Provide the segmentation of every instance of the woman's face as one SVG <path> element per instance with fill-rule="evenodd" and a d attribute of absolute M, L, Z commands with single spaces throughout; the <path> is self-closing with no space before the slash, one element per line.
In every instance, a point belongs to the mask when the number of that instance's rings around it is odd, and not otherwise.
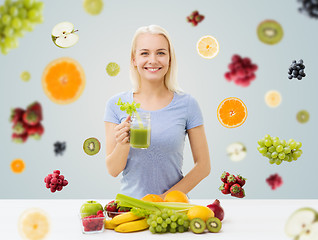
<path fill-rule="evenodd" d="M 157 34 L 143 33 L 137 37 L 136 42 L 136 48 L 135 57 L 133 60 L 134 65 L 136 66 L 139 73 L 142 81 L 144 80 L 156 82 L 154 81 L 164 81 L 164 77 L 167 72 L 169 68 L 170 55 L 169 50 L 169 45 L 167 39 L 163 35 Z"/>

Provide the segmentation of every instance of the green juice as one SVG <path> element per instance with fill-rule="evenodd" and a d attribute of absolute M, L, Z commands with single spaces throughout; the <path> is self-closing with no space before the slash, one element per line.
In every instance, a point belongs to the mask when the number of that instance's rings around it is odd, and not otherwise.
<path fill-rule="evenodd" d="M 150 133 L 151 129 L 149 128 L 141 128 L 143 129 L 137 128 L 131 128 L 130 131 L 130 145 L 134 148 L 138 148 L 145 149 L 149 147 L 150 145 Z"/>

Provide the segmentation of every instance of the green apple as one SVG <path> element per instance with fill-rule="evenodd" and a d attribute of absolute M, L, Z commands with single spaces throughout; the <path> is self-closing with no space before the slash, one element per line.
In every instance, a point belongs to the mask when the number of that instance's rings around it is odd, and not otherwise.
<path fill-rule="evenodd" d="M 61 48 L 66 48 L 70 47 L 74 45 L 78 42 L 79 38 L 80 37 L 76 34 L 77 30 L 74 30 L 74 26 L 72 23 L 68 22 L 62 22 L 58 24 L 53 27 L 51 35 L 53 41 L 55 45 Z"/>
<path fill-rule="evenodd" d="M 80 211 L 80 213 L 82 218 L 93 215 L 96 215 L 99 210 L 103 211 L 103 206 L 99 203 L 97 201 L 89 200 L 91 201 L 87 201 L 81 206 Z"/>
<path fill-rule="evenodd" d="M 290 237 L 301 240 L 305 240 L 317 239 L 318 233 L 318 214 L 315 209 L 307 207 L 305 207 L 297 210 L 289 217 L 286 223 L 285 228 L 285 233 Z"/>

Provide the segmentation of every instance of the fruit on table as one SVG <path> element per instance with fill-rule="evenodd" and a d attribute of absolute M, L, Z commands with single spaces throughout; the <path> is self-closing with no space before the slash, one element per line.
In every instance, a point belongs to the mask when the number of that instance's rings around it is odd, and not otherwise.
<path fill-rule="evenodd" d="M 64 187 L 68 185 L 68 181 L 65 179 L 64 175 L 60 175 L 60 170 L 55 170 L 54 169 L 53 174 L 47 174 L 49 175 L 45 177 L 44 181 L 46 184 L 46 188 L 50 188 L 51 192 L 53 193 L 57 191 L 61 191 L 63 188 Z"/>
<path fill-rule="evenodd" d="M 189 203 L 189 200 L 186 194 L 178 190 L 174 190 L 169 192 L 165 195 L 164 200 L 164 202 L 180 202 Z"/>
<path fill-rule="evenodd" d="M 75 32 L 79 31 L 77 30 L 75 30 L 73 24 L 69 22 L 61 22 L 53 27 L 51 34 L 52 39 L 55 45 L 61 48 L 66 48 L 70 47 L 74 45 L 78 42 L 79 38 L 79 37 Z"/>
<path fill-rule="evenodd" d="M 24 211 L 21 215 L 18 221 L 18 230 L 20 234 L 23 239 L 34 240 L 41 240 L 45 239 L 48 235 L 50 231 L 50 221 L 49 217 L 46 212 L 39 208 L 32 208 Z"/>
<path fill-rule="evenodd" d="M 193 233 L 198 233 L 196 234 L 203 233 L 205 231 L 206 227 L 206 222 L 200 218 L 193 218 L 190 222 L 190 228 Z"/>
<path fill-rule="evenodd" d="M 93 155 L 97 154 L 100 150 L 100 144 L 99 140 L 93 137 L 86 139 L 83 144 L 83 149 L 85 153 L 89 155 Z"/>
<path fill-rule="evenodd" d="M 285 233 L 290 237 L 303 240 L 313 240 L 318 239 L 318 214 L 316 210 L 312 208 L 306 207 L 299 209 L 292 213 L 292 214 L 288 219 L 285 225 Z"/>
<path fill-rule="evenodd" d="M 114 224 L 110 222 L 112 220 L 106 220 L 105 223 L 105 229 L 112 229 L 110 230 L 116 229 L 114 228 L 119 225 L 115 224 Z"/>
<path fill-rule="evenodd" d="M 247 151 L 246 146 L 239 142 L 236 142 L 229 145 L 226 150 L 228 154 L 228 155 L 232 161 L 237 162 L 242 160 L 246 157 L 247 153 Z"/>
<path fill-rule="evenodd" d="M 214 213 L 214 216 L 218 218 L 221 222 L 224 218 L 224 209 L 221 207 L 220 202 L 217 198 L 212 204 L 207 205 L 207 207 L 211 209 Z"/>
<path fill-rule="evenodd" d="M 277 137 L 272 137 L 268 134 L 262 139 L 258 140 L 258 145 L 257 149 L 261 154 L 269 159 L 269 163 L 272 164 L 277 163 L 275 164 L 279 165 L 284 161 L 290 162 L 295 161 L 302 155 L 302 150 L 300 149 L 302 145 L 302 143 L 301 142 L 297 142 L 293 139 L 289 139 L 288 141 L 282 140 L 281 140 Z"/>
<path fill-rule="evenodd" d="M 219 105 L 217 109 L 217 116 L 219 121 L 224 127 L 229 128 L 235 128 L 241 126 L 245 121 L 247 117 L 247 108 L 243 101 L 241 99 L 234 97 L 231 97 L 224 99 Z"/>
<path fill-rule="evenodd" d="M 90 201 L 87 201 L 83 204 L 82 205 L 80 209 L 80 213 L 82 218 L 93 215 L 96 215 L 98 211 L 103 211 L 103 208 L 101 204 L 96 201 L 92 200 L 88 200 Z"/>
<path fill-rule="evenodd" d="M 164 201 L 159 195 L 155 194 L 149 194 L 145 195 L 145 196 L 140 199 L 142 200 L 152 202 L 162 202 Z"/>
<path fill-rule="evenodd" d="M 207 59 L 211 59 L 217 56 L 219 52 L 220 49 L 219 44 L 216 38 L 212 36 L 208 35 L 201 37 L 197 42 L 196 46 L 197 52 L 201 57 Z"/>
<path fill-rule="evenodd" d="M 108 217 L 112 218 L 116 216 L 117 215 L 116 212 L 118 212 L 117 205 L 117 204 L 114 200 L 112 201 L 111 201 L 105 205 L 104 209 L 107 213 Z"/>
<path fill-rule="evenodd" d="M 213 233 L 215 233 L 219 232 L 222 226 L 222 222 L 216 217 L 213 217 L 209 218 L 206 222 L 206 226 L 209 231 Z"/>
<path fill-rule="evenodd" d="M 134 221 L 142 218 L 144 217 L 137 216 L 135 215 L 131 212 L 127 212 L 123 213 L 112 218 L 113 219 L 109 222 L 114 225 L 118 225 L 124 223 Z"/>
<path fill-rule="evenodd" d="M 258 25 L 257 30 L 257 35 L 260 41 L 266 44 L 273 45 L 279 43 L 282 39 L 284 34 L 282 26 L 276 21 L 274 20 L 265 20 Z"/>
<path fill-rule="evenodd" d="M 88 216 L 82 218 L 82 222 L 84 229 L 85 232 L 95 231 L 99 231 L 103 230 L 104 225 L 104 221 L 105 217 L 102 210 L 98 210 L 100 211 L 97 211 L 96 215 L 92 215 Z"/>
<path fill-rule="evenodd" d="M 195 218 L 200 218 L 204 221 L 211 217 L 214 217 L 214 212 L 209 208 L 205 206 L 201 206 L 197 205 L 199 206 L 194 206 L 189 209 L 187 213 L 189 220 L 191 220 Z"/>
<path fill-rule="evenodd" d="M 130 232 L 134 232 L 144 230 L 149 228 L 149 226 L 147 222 L 147 219 L 143 218 L 143 219 L 127 222 L 121 224 L 115 227 L 114 230 L 117 232 L 125 233 Z"/>

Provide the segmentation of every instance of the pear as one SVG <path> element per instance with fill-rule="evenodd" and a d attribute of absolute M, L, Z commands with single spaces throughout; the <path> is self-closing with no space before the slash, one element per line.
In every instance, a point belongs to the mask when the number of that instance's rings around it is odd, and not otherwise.
<path fill-rule="evenodd" d="M 75 32 L 79 31 L 78 30 L 74 30 L 74 26 L 72 23 L 68 22 L 62 22 L 54 26 L 51 33 L 52 39 L 55 45 L 61 48 L 66 48 L 70 47 L 74 45 L 78 42 L 79 38 L 79 37 Z"/>
<path fill-rule="evenodd" d="M 285 228 L 285 233 L 290 237 L 300 240 L 306 240 L 317 239 L 318 233 L 318 214 L 315 209 L 309 207 L 305 207 L 297 210 L 289 217 L 286 223 Z"/>
<path fill-rule="evenodd" d="M 229 145 L 226 150 L 231 160 L 236 162 L 239 161 L 243 160 L 246 156 L 247 152 L 246 148 L 243 144 L 239 142 L 236 142 Z"/>

